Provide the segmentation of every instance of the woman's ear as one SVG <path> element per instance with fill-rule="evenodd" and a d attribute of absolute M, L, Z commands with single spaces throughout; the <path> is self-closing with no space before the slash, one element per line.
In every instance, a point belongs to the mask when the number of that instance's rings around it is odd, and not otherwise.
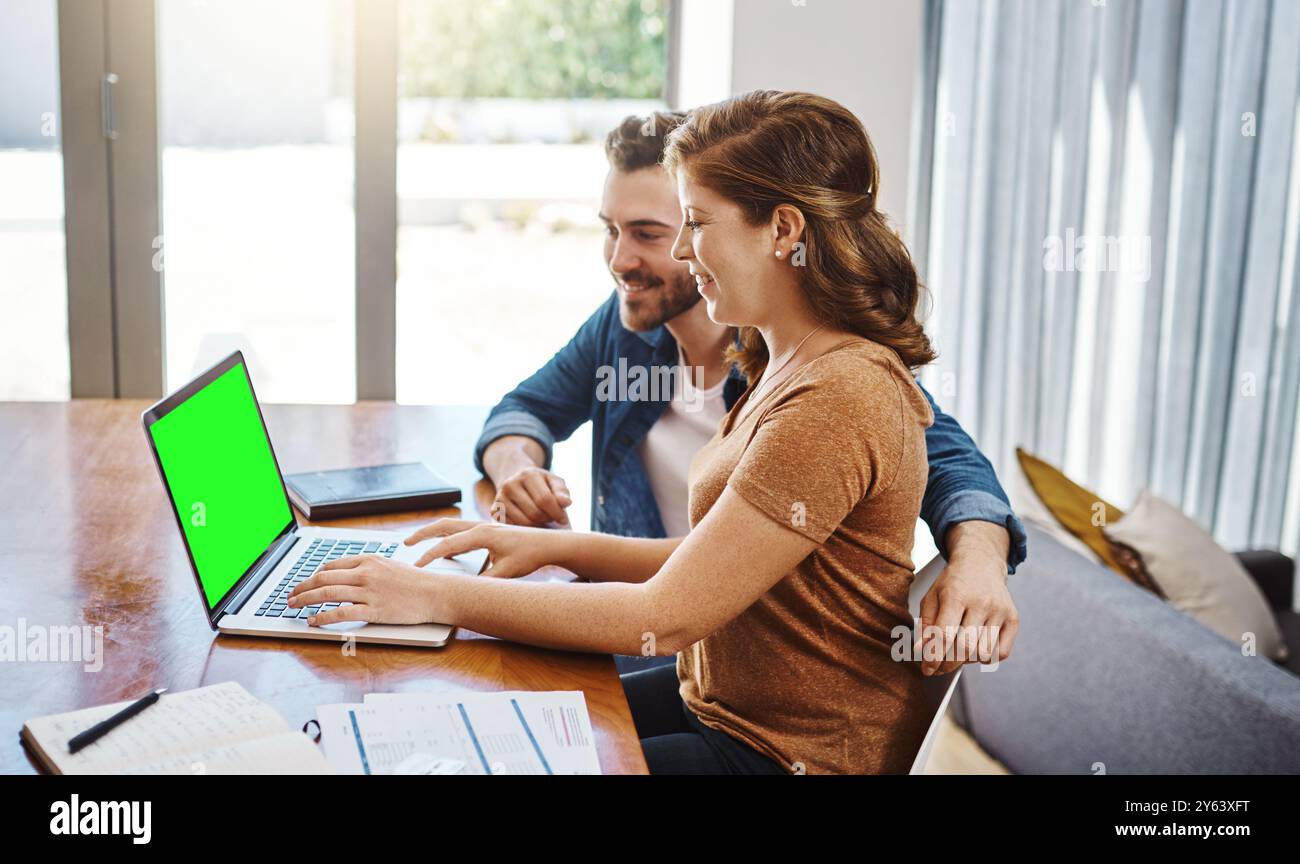
<path fill-rule="evenodd" d="M 799 208 L 789 204 L 779 204 L 773 212 L 772 221 L 773 238 L 776 252 L 781 253 L 776 257 L 789 257 L 793 252 L 794 245 L 802 241 L 806 223 L 803 215 Z"/>

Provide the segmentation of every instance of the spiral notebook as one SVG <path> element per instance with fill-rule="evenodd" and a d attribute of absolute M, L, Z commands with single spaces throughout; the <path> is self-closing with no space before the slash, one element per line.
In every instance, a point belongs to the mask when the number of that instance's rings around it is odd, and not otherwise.
<path fill-rule="evenodd" d="M 192 690 L 162 695 L 159 701 L 75 754 L 67 752 L 69 739 L 127 706 L 130 701 L 37 718 L 25 723 L 20 736 L 46 770 L 56 774 L 326 774 L 333 773 L 321 750 L 301 732 L 293 730 L 275 710 L 255 698 L 237 682 L 228 682 Z"/>

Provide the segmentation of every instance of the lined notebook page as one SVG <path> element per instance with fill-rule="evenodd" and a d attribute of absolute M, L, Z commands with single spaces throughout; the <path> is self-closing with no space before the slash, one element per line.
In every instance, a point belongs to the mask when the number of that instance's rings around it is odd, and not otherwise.
<path fill-rule="evenodd" d="M 236 681 L 163 696 L 157 702 L 76 754 L 68 754 L 67 743 L 72 737 L 129 705 L 129 701 L 29 720 L 24 729 L 48 760 L 64 774 L 111 773 L 329 773 L 328 765 L 317 747 L 302 734 L 292 731 L 276 711 L 253 697 Z"/>

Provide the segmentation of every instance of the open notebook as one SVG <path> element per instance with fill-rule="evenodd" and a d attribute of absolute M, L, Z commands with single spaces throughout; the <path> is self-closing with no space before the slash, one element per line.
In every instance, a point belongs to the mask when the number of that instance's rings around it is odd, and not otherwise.
<path fill-rule="evenodd" d="M 238 683 L 230 682 L 162 696 L 158 702 L 75 754 L 68 754 L 67 743 L 72 737 L 129 705 L 129 701 L 34 719 L 25 724 L 20 735 L 48 771 L 60 774 L 325 774 L 333 773 L 319 748 L 302 733 L 292 730 L 278 713 L 252 696 Z"/>

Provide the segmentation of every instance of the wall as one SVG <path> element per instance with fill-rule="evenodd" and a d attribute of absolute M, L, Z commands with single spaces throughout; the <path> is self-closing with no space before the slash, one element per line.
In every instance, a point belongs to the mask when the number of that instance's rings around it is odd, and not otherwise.
<path fill-rule="evenodd" d="M 901 0 L 734 0 L 731 89 L 734 94 L 754 89 L 803 90 L 837 100 L 854 112 L 863 122 L 876 147 L 881 166 L 881 207 L 900 228 L 905 225 L 913 106 L 921 46 L 921 3 Z"/>
<path fill-rule="evenodd" d="M 56 144 L 55 137 L 43 133 L 58 130 L 46 125 L 47 116 L 59 112 L 55 0 L 0 0 L 0 92 L 0 148 L 52 149 Z"/>

